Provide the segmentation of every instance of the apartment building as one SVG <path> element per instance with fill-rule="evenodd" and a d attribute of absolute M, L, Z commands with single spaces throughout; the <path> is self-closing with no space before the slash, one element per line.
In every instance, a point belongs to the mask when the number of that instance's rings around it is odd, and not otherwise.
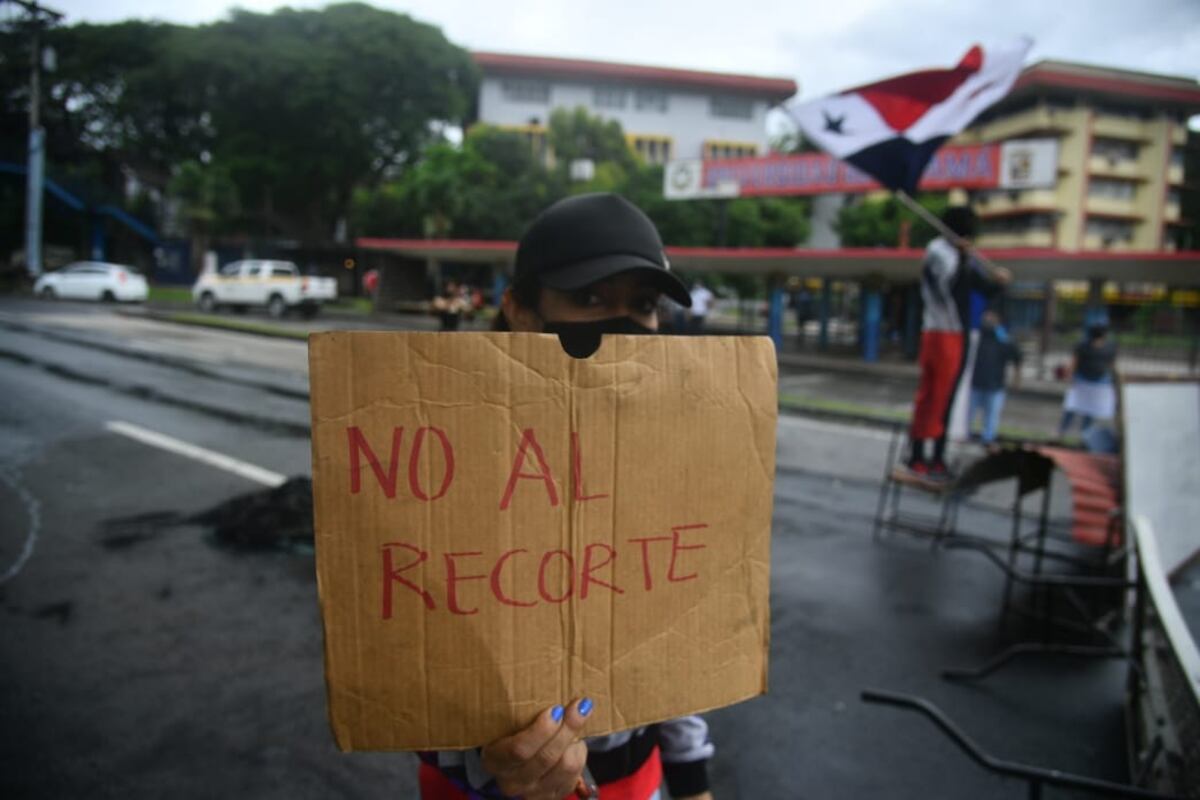
<path fill-rule="evenodd" d="M 765 117 L 769 108 L 795 95 L 798 86 L 793 80 L 572 59 L 480 52 L 472 54 L 482 74 L 478 107 L 479 122 L 526 133 L 537 151 L 545 153 L 546 127 L 552 110 L 582 107 L 598 117 L 619 121 L 633 150 L 646 162 L 659 164 L 675 158 L 730 158 L 766 154 L 768 147 Z"/>
<path fill-rule="evenodd" d="M 982 115 L 956 142 L 968 144 L 1037 137 L 1054 137 L 1059 143 L 1058 181 L 1053 188 L 1019 191 L 1000 190 L 974 193 L 971 198 L 982 220 L 980 244 L 985 247 L 1042 247 L 1073 251 L 1175 251 L 1182 228 L 1181 195 L 1185 191 L 1184 150 L 1187 140 L 1187 120 L 1200 112 L 1200 85 L 1195 80 L 1056 61 L 1041 61 L 1025 69 L 1009 96 Z"/>

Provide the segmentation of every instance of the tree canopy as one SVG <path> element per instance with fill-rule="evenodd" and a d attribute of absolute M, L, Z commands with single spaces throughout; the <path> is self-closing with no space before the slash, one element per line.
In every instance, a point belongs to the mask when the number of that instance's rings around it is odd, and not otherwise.
<path fill-rule="evenodd" d="M 472 127 L 459 147 L 444 145 L 430 148 L 418 162 L 395 180 L 356 193 L 352 222 L 362 235 L 506 239 L 518 239 L 525 225 L 543 208 L 569 194 L 600 191 L 618 191 L 648 213 L 667 244 L 691 246 L 794 247 L 808 238 L 808 201 L 794 198 L 744 198 L 732 200 L 673 201 L 663 198 L 663 167 L 641 163 L 627 144 L 620 124 L 589 115 L 584 109 L 554 111 L 545 135 L 553 158 L 543 161 L 529 135 L 479 124 Z M 572 181 L 569 164 L 579 158 L 593 161 L 594 173 L 592 179 Z"/>
<path fill-rule="evenodd" d="M 405 16 L 354 2 L 313 10 L 280 9 L 268 15 L 235 9 L 228 18 L 209 25 L 190 27 L 135 21 L 106 25 L 79 24 L 50 30 L 45 38 L 57 55 L 57 69 L 44 75 L 43 108 L 49 170 L 56 175 L 70 174 L 79 165 L 90 165 L 85 193 L 98 200 L 121 199 L 127 177 L 166 194 L 181 171 L 201 164 L 232 184 L 239 202 L 216 210 L 273 235 L 326 238 L 349 209 L 354 188 L 394 176 L 449 126 L 459 126 L 469 115 L 479 77 L 468 53 L 448 42 L 438 29 Z M 0 55 L 0 157 L 23 162 L 28 48 L 17 32 L 9 31 Z"/>
<path fill-rule="evenodd" d="M 864 198 L 843 207 L 840 212 L 835 226 L 844 247 L 896 247 L 900 241 L 902 224 L 910 226 L 908 239 L 910 247 L 924 247 L 938 235 L 936 230 L 893 197 L 889 196 L 885 198 Z M 917 197 L 918 202 L 940 218 L 949 202 L 944 194 L 922 194 Z"/>

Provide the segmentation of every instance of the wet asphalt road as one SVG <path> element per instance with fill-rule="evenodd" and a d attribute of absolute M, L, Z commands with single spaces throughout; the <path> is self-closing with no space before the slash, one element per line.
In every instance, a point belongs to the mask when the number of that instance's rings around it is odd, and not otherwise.
<path fill-rule="evenodd" d="M 0 305 L 0 599 L 0 685 L 5 686 L 0 726 L 0 797 L 414 797 L 414 758 L 403 754 L 338 754 L 325 719 L 320 626 L 311 556 L 304 553 L 244 553 L 215 547 L 207 530 L 182 519 L 261 485 L 246 478 L 112 432 L 107 423 L 125 422 L 251 463 L 282 476 L 309 474 L 304 344 L 132 321 L 93 306 L 3 301 Z M 1125 778 L 1121 701 L 1124 672 L 1119 662 L 1023 661 L 973 689 L 940 681 L 940 667 L 981 661 L 1003 645 L 996 622 L 1002 583 L 995 568 L 970 552 L 931 552 L 925 544 L 903 537 L 872 543 L 870 526 L 887 440 L 887 432 L 787 416 L 780 426 L 773 551 L 770 695 L 709 715 L 718 752 L 712 766 L 716 798 L 1008 798 L 1024 796 L 1023 785 L 985 774 L 926 721 L 910 713 L 863 704 L 858 693 L 867 686 L 918 694 L 938 703 L 982 746 L 999 756 L 1115 780 Z M 1003 536 L 1007 518 L 984 502 L 964 511 L 963 528 Z"/>

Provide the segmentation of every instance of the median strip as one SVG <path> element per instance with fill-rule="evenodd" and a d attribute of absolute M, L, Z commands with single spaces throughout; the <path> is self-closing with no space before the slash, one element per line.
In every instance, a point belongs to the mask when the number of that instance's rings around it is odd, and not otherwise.
<path fill-rule="evenodd" d="M 148 312 L 136 314 L 137 317 L 151 320 L 227 331 L 276 338 L 304 341 L 308 339 L 308 332 L 264 324 L 211 316 L 197 313 L 181 312 Z"/>

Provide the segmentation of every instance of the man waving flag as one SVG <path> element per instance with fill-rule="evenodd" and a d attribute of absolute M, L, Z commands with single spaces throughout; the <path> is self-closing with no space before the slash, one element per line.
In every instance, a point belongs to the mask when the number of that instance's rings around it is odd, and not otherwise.
<path fill-rule="evenodd" d="M 807 138 L 837 158 L 849 162 L 894 191 L 899 199 L 943 234 L 931 242 L 924 256 L 920 284 L 924 308 L 919 360 L 920 376 L 909 433 L 911 451 L 904 469 L 921 480 L 942 482 L 953 479 L 945 461 L 947 437 L 952 431 L 957 438 L 965 434 L 965 376 L 971 372 L 971 294 L 993 294 L 1011 281 L 1011 274 L 971 249 L 977 220 L 970 207 L 950 207 L 940 221 L 912 199 L 925 168 L 939 146 L 968 125 L 982 111 L 1007 94 L 1017 78 L 1032 41 L 1025 39 L 1005 47 L 972 47 L 954 68 L 910 73 L 788 108 Z"/>
<path fill-rule="evenodd" d="M 966 127 L 981 112 L 1007 94 L 1017 78 L 1033 40 L 1025 38 L 1005 46 L 984 48 L 974 45 L 954 68 L 916 71 L 787 108 L 808 139 L 835 157 L 850 163 L 891 189 L 913 194 L 925 168 L 939 146 Z"/>

